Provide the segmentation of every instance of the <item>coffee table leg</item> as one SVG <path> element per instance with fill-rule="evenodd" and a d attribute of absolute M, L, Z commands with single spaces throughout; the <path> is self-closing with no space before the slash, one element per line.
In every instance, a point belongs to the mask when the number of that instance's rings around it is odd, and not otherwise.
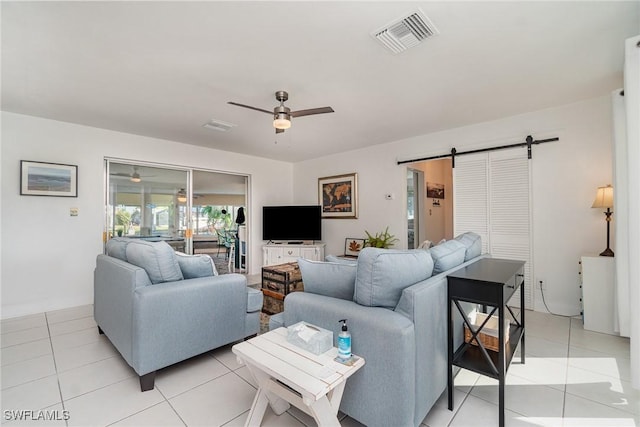
<path fill-rule="evenodd" d="M 332 406 L 327 396 L 323 396 L 323 397 L 309 405 L 308 406 L 311 413 L 319 426 L 330 426 L 339 427 L 340 425 L 337 417 L 337 413 Z"/>
<path fill-rule="evenodd" d="M 259 369 L 247 363 L 246 365 L 251 375 L 258 386 L 258 391 L 254 400 L 246 425 L 259 426 L 266 410 L 266 405 L 268 402 L 273 411 L 276 415 L 280 415 L 290 408 L 290 404 L 283 399 L 269 391 L 271 382 L 271 377 L 267 374 Z M 248 424 L 251 420 L 252 424 Z"/>
<path fill-rule="evenodd" d="M 265 391 L 261 388 L 259 388 L 254 399 L 250 412 L 245 423 L 245 427 L 258 427 L 261 425 L 268 402 Z"/>

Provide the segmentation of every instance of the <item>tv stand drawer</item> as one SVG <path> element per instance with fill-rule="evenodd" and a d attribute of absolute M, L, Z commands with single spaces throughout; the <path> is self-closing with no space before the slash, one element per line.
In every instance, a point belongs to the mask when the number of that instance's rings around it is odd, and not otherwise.
<path fill-rule="evenodd" d="M 324 261 L 325 243 L 317 243 L 309 245 L 304 244 L 296 245 L 268 244 L 263 246 L 263 266 L 268 266 L 282 264 L 297 261 L 298 258 L 303 258 L 314 261 Z"/>

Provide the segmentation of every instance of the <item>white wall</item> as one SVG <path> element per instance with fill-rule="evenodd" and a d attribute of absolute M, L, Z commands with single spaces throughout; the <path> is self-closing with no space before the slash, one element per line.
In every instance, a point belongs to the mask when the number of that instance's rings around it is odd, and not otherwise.
<path fill-rule="evenodd" d="M 93 273 L 96 255 L 102 252 L 102 237 L 104 217 L 104 180 L 103 157 L 123 158 L 246 174 L 251 176 L 250 196 L 252 203 L 247 213 L 251 227 L 250 244 L 250 273 L 258 273 L 261 265 L 262 204 L 290 204 L 292 191 L 292 164 L 161 140 L 4 112 L 2 116 L 1 179 L 2 184 L 1 207 L 1 317 L 4 318 L 93 303 Z M 19 172 L 20 160 L 31 160 L 78 165 L 78 198 L 19 196 Z M 79 216 L 70 218 L 69 211 L 71 207 L 79 209 Z"/>
<path fill-rule="evenodd" d="M 406 229 L 406 167 L 397 165 L 396 161 L 448 153 L 453 146 L 459 151 L 477 148 L 521 142 L 530 134 L 536 139 L 559 137 L 560 141 L 533 147 L 533 169 L 534 278 L 547 282 L 545 297 L 552 311 L 564 314 L 579 314 L 578 261 L 581 254 L 598 253 L 606 246 L 606 230 L 603 212 L 590 208 L 597 187 L 612 182 L 612 150 L 611 115 L 609 97 L 604 96 L 578 103 L 416 137 L 373 147 L 301 162 L 294 165 L 294 199 L 296 203 L 317 203 L 317 178 L 351 172 L 358 172 L 360 219 L 351 220 L 323 219 L 323 238 L 327 244 L 327 253 L 342 253 L 345 237 L 356 237 L 364 235 L 364 230 L 376 231 L 388 226 L 395 236 L 404 236 Z M 543 312 L 539 289 L 535 294 L 535 308 Z M 390 202 L 384 199 L 384 193 L 392 193 L 396 196 Z"/>
<path fill-rule="evenodd" d="M 253 226 L 250 237 L 251 272 L 258 273 L 261 262 L 261 207 L 265 204 L 318 203 L 317 178 L 353 172 L 358 172 L 359 219 L 323 219 L 323 239 L 327 244 L 327 253 L 343 253 L 345 237 L 364 237 L 364 231 L 377 232 L 388 226 L 391 232 L 401 239 L 397 247 L 406 247 L 406 166 L 397 166 L 397 160 L 447 153 L 454 146 L 459 150 L 518 142 L 529 134 L 536 138 L 559 137 L 561 141 L 534 147 L 533 171 L 534 223 L 534 276 L 547 282 L 546 299 L 554 313 L 574 314 L 579 311 L 578 258 L 585 253 L 598 253 L 605 248 L 606 230 L 603 213 L 590 207 L 597 187 L 612 182 L 610 97 L 606 96 L 579 103 L 440 132 L 312 160 L 292 164 L 150 138 L 2 112 L 1 183 L 1 305 L 3 318 L 91 303 L 93 298 L 92 277 L 96 254 L 102 252 L 103 208 L 103 157 L 114 157 L 241 173 L 251 175 L 252 210 L 247 213 Z M 21 159 L 75 164 L 79 166 L 79 198 L 32 197 L 19 195 L 19 163 Z M 70 207 L 79 208 L 79 217 L 69 217 Z M 542 310 L 538 290 L 535 309 Z M 385 200 L 386 193 L 394 194 L 392 200 Z"/>

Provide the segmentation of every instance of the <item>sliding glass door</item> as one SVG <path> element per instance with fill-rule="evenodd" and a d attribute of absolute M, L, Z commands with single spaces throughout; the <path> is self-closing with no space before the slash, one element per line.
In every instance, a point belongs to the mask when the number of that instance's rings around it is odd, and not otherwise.
<path fill-rule="evenodd" d="M 107 207 L 106 211 L 107 231 L 109 237 L 121 236 L 151 240 L 164 240 L 177 250 L 184 252 L 188 251 L 186 239 L 189 227 L 188 202 L 189 174 L 187 170 L 141 165 L 136 165 L 111 161 L 107 161 L 108 180 Z"/>
<path fill-rule="evenodd" d="M 220 258 L 229 256 L 231 246 L 247 248 L 246 234 L 247 221 L 246 208 L 248 204 L 248 176 L 152 164 L 106 159 L 105 164 L 106 175 L 105 210 L 105 242 L 110 238 L 119 236 L 154 241 L 164 240 L 178 251 L 186 253 L 206 253 Z M 235 258 L 227 265 L 240 269 L 246 265 L 248 256 L 244 251 L 235 251 Z"/>

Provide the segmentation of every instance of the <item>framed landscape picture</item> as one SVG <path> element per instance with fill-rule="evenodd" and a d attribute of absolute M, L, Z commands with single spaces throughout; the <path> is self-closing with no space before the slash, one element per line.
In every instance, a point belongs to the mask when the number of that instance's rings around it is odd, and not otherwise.
<path fill-rule="evenodd" d="M 50 163 L 21 160 L 20 195 L 48 196 L 69 197 L 77 197 L 77 166 L 73 165 Z"/>
<path fill-rule="evenodd" d="M 321 205 L 323 218 L 357 218 L 357 173 L 353 173 L 343 175 L 319 178 L 318 183 L 319 204 Z"/>

